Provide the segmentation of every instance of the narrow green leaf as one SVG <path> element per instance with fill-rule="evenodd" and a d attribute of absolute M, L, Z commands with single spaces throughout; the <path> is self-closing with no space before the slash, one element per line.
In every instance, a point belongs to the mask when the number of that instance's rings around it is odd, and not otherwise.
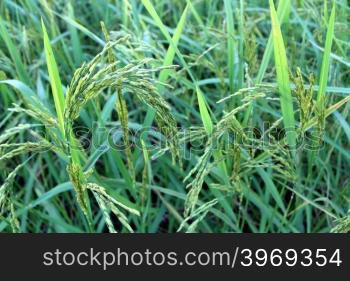
<path fill-rule="evenodd" d="M 330 65 L 330 61 L 332 45 L 333 41 L 334 34 L 335 16 L 335 3 L 332 9 L 331 15 L 328 22 L 326 39 L 323 58 L 322 63 L 319 81 L 319 87 L 317 97 L 317 107 L 322 111 L 325 107 L 325 96 L 327 84 Z M 318 141 L 314 140 L 313 145 L 314 146 L 313 151 L 311 151 L 309 160 L 310 162 L 310 166 L 311 168 L 313 163 L 314 165 L 317 154 L 316 148 L 320 147 Z M 324 12 L 327 13 L 327 8 Z M 318 133 L 320 138 L 322 136 Z M 327 7 L 327 5 L 324 6 Z"/>
<path fill-rule="evenodd" d="M 200 113 L 203 124 L 206 131 L 209 136 L 213 131 L 213 124 L 210 116 L 208 110 L 203 94 L 198 86 L 196 86 L 197 97 L 199 105 Z"/>
<path fill-rule="evenodd" d="M 265 47 L 265 50 L 263 56 L 257 76 L 256 81 L 257 84 L 262 83 L 265 74 L 270 61 L 273 49 L 273 32 L 271 31 L 268 41 Z M 280 0 L 279 3 L 277 11 L 277 17 L 280 23 L 282 23 L 287 19 L 287 15 L 291 5 L 290 0 Z M 248 107 L 248 108 L 245 114 L 244 120 L 244 124 L 247 125 L 253 109 L 253 104 Z"/>
<path fill-rule="evenodd" d="M 186 2 L 190 9 L 194 17 L 199 25 L 204 27 L 205 25 L 200 16 L 196 10 L 193 4 L 192 5 L 192 0 L 186 0 Z M 206 30 L 205 31 L 206 33 Z"/>
<path fill-rule="evenodd" d="M 239 17 L 239 62 L 237 79 L 238 81 L 237 87 L 240 89 L 243 87 L 244 83 L 244 67 L 245 63 L 244 56 L 244 51 L 245 31 L 245 19 L 244 14 L 245 10 L 244 1 L 240 0 Z"/>
<path fill-rule="evenodd" d="M 76 65 L 79 65 L 84 57 L 83 58 L 83 53 L 80 40 L 76 27 L 70 24 L 69 23 L 68 28 L 72 43 L 73 49 L 74 61 Z M 73 5 L 70 1 L 67 6 L 68 17 L 74 20 L 75 17 Z"/>
<path fill-rule="evenodd" d="M 53 197 L 58 195 L 58 194 L 72 190 L 73 190 L 72 184 L 70 182 L 67 182 L 60 184 L 46 192 L 42 194 L 36 199 L 30 203 L 30 204 L 25 207 L 26 210 L 33 208 L 48 201 Z"/>
<path fill-rule="evenodd" d="M 278 205 L 281 209 L 283 211 L 287 210 L 283 202 L 283 198 L 282 198 L 280 193 L 279 192 L 272 179 L 272 176 L 266 172 L 261 168 L 256 169 L 264 181 L 265 183 L 265 185 L 269 192 L 273 197 Z"/>
<path fill-rule="evenodd" d="M 59 74 L 57 64 L 53 53 L 48 35 L 43 20 L 42 23 L 42 27 L 44 39 L 44 44 L 47 66 L 48 70 L 50 79 L 51 87 L 55 104 L 56 111 L 58 118 L 61 130 L 63 135 L 65 134 L 64 127 L 64 117 L 63 119 L 64 105 L 65 103 L 61 80 Z"/>
<path fill-rule="evenodd" d="M 95 34 L 92 32 L 87 28 L 81 24 L 76 21 L 72 18 L 65 16 L 63 16 L 58 13 L 55 15 L 61 18 L 61 19 L 65 21 L 70 25 L 78 30 L 87 36 L 100 45 L 103 46 L 105 45 L 105 41 L 100 38 Z"/>
<path fill-rule="evenodd" d="M 277 81 L 279 90 L 281 97 L 281 105 L 284 124 L 287 136 L 287 142 L 291 147 L 295 147 L 296 143 L 295 123 L 293 105 L 289 75 L 287 59 L 286 52 L 282 35 L 279 22 L 275 8 L 273 0 L 270 0 L 270 5 L 272 24 L 272 29 L 276 70 L 277 74 Z"/>
<path fill-rule="evenodd" d="M 186 18 L 189 6 L 187 5 L 184 10 L 181 17 L 179 22 L 175 30 L 172 40 L 175 46 L 169 45 L 165 58 L 163 62 L 163 66 L 168 66 L 173 64 L 174 57 L 176 52 L 176 48 L 180 39 L 182 33 L 186 22 Z M 171 71 L 166 69 L 162 70 L 159 76 L 159 81 L 163 83 L 166 82 L 167 79 Z"/>
<path fill-rule="evenodd" d="M 259 70 L 256 81 L 257 83 L 261 83 L 265 74 L 267 68 L 272 54 L 273 48 L 273 33 L 271 32 L 269 39 L 265 48 L 265 49 L 263 57 Z M 287 17 L 287 13 L 290 9 L 290 0 L 280 0 L 279 3 L 277 11 L 277 17 L 280 23 L 283 23 Z"/>
<path fill-rule="evenodd" d="M 319 88 L 317 99 L 319 103 L 323 98 L 325 94 L 327 85 L 329 71 L 330 65 L 330 59 L 333 40 L 334 35 L 335 17 L 335 3 L 334 3 L 329 21 L 327 31 L 325 46 L 322 64 L 321 71 L 320 75 Z"/>
<path fill-rule="evenodd" d="M 95 164 L 100 158 L 100 157 L 110 149 L 109 145 L 106 142 L 101 145 L 90 155 L 85 164 L 83 169 L 84 171 L 85 172 L 93 168 Z"/>
<path fill-rule="evenodd" d="M 232 5 L 230 0 L 224 0 L 225 9 L 227 24 L 227 61 L 228 59 L 227 64 L 229 77 L 230 93 L 233 94 L 234 92 L 234 77 L 235 73 L 234 72 L 234 23 L 233 18 Z"/>

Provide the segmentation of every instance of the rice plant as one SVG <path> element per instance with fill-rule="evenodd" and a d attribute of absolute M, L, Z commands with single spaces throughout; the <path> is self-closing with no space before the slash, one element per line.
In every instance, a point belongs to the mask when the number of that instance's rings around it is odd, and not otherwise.
<path fill-rule="evenodd" d="M 349 232 L 350 179 L 349 174 L 350 109 L 349 66 L 349 8 L 346 1 L 313 0 L 309 1 L 209 1 L 123 0 L 111 1 L 43 1 L 29 0 L 24 3 L 4 0 L 0 5 L 0 232 L 94 232 L 188 233 L 259 232 Z"/>

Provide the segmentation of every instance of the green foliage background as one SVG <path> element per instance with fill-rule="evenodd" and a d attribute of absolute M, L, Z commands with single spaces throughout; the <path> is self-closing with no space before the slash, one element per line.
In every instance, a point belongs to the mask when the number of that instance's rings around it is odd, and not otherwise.
<path fill-rule="evenodd" d="M 282 0 L 278 1 L 208 0 L 153 1 L 149 0 L 77 0 L 63 1 L 33 0 L 1 0 L 0 9 L 0 232 L 19 232 L 188 232 L 346 232 L 350 230 L 348 213 L 350 200 L 350 87 L 350 34 L 350 8 L 347 0 Z M 290 151 L 289 146 L 306 142 L 309 148 Z M 251 144 L 246 146 L 229 143 L 226 138 L 233 134 L 235 141 Z M 264 132 L 269 138 L 271 146 L 261 148 Z M 113 142 L 123 146 L 123 150 L 112 149 Z M 281 134 L 284 128 L 292 128 L 290 135 Z M 161 149 L 152 147 L 153 143 L 162 143 Z M 147 134 L 134 135 L 147 127 Z"/>

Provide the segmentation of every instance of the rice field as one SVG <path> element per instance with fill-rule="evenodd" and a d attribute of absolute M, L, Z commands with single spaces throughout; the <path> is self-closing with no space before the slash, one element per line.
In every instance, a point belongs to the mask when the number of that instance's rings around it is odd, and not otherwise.
<path fill-rule="evenodd" d="M 0 5 L 0 232 L 27 233 L 77 232 L 168 233 L 225 233 L 229 232 L 272 233 L 317 233 L 350 231 L 350 8 L 347 0 L 281 0 L 277 1 L 209 0 L 57 0 L 1 0 Z"/>

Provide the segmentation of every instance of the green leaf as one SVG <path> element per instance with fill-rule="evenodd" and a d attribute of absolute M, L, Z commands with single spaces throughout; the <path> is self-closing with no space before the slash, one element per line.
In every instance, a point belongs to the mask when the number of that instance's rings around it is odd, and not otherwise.
<path fill-rule="evenodd" d="M 262 61 L 260 65 L 260 66 L 256 81 L 257 83 L 261 83 L 265 74 L 267 68 L 272 54 L 273 48 L 273 32 L 270 33 L 269 39 L 265 48 L 265 49 Z M 280 23 L 283 23 L 284 21 L 287 17 L 287 13 L 290 9 L 290 0 L 280 0 L 279 3 L 277 11 L 277 17 Z"/>
<path fill-rule="evenodd" d="M 63 116 L 65 100 L 63 92 L 62 85 L 58 70 L 57 64 L 53 53 L 48 35 L 43 20 L 42 21 L 42 27 L 44 39 L 44 46 L 46 58 L 47 66 L 49 74 L 51 86 L 52 91 L 55 104 L 56 112 L 59 122 L 61 130 L 63 135 L 65 134 L 64 127 L 64 120 Z"/>
<path fill-rule="evenodd" d="M 329 21 L 327 31 L 325 46 L 322 64 L 321 71 L 320 75 L 319 88 L 317 99 L 318 102 L 322 101 L 323 98 L 325 94 L 327 85 L 328 77 L 330 65 L 330 59 L 333 40 L 334 35 L 335 17 L 335 3 L 334 3 Z"/>
<path fill-rule="evenodd" d="M 46 202 L 50 200 L 53 197 L 57 196 L 58 194 L 72 190 L 73 190 L 73 187 L 71 183 L 70 182 L 66 182 L 61 184 L 60 184 L 46 192 L 42 194 L 36 199 L 29 204 L 29 205 L 24 208 L 27 210 L 36 207 L 36 206 Z"/>
<path fill-rule="evenodd" d="M 208 110 L 203 94 L 198 86 L 196 86 L 197 97 L 199 105 L 200 113 L 203 124 L 206 131 L 209 136 L 213 131 L 213 125 L 212 120 L 209 114 Z"/>
<path fill-rule="evenodd" d="M 163 66 L 168 66 L 173 64 L 174 57 L 176 52 L 176 48 L 180 39 L 186 22 L 186 18 L 188 10 L 188 5 L 187 5 L 184 10 L 182 14 L 179 22 L 175 30 L 172 40 L 174 44 L 174 46 L 170 45 L 169 46 L 165 57 L 163 62 Z M 159 81 L 163 83 L 166 82 L 167 79 L 171 71 L 166 69 L 162 70 L 159 76 Z"/>
<path fill-rule="evenodd" d="M 286 131 L 288 144 L 292 147 L 295 147 L 296 143 L 295 122 L 294 116 L 293 103 L 291 93 L 291 86 L 290 84 L 288 66 L 286 52 L 282 35 L 279 22 L 275 8 L 273 0 L 270 0 L 270 5 L 272 24 L 272 29 L 276 70 L 277 74 L 277 81 L 279 90 L 281 97 L 280 97 L 284 126 Z"/>
<path fill-rule="evenodd" d="M 234 23 L 233 18 L 232 5 L 230 0 L 225 0 L 224 3 L 227 22 L 227 64 L 229 77 L 230 93 L 233 94 L 234 92 L 234 74 L 235 76 L 234 69 Z"/>

